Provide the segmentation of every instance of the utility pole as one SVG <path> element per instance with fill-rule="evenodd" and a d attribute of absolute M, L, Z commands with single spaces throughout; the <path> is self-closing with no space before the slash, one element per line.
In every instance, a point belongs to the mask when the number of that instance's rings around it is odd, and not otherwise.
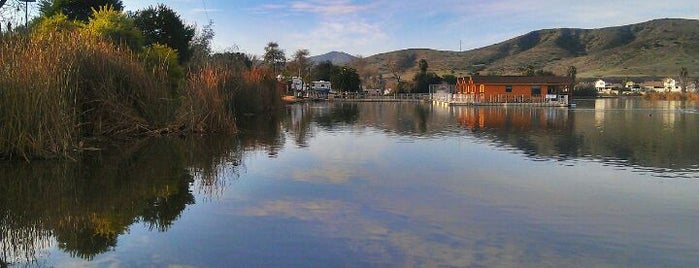
<path fill-rule="evenodd" d="M 28 30 L 28 6 L 29 2 L 36 2 L 36 0 L 19 0 L 20 2 L 24 2 L 25 4 L 25 30 Z"/>

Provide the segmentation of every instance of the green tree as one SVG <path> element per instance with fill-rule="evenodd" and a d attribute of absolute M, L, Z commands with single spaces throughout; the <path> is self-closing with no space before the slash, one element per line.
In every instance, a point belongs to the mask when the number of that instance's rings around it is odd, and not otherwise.
<path fill-rule="evenodd" d="M 274 42 L 269 42 L 265 48 L 265 52 L 263 60 L 264 64 L 273 71 L 276 76 L 283 70 L 286 63 L 286 57 L 284 51 L 280 49 L 278 43 Z"/>
<path fill-rule="evenodd" d="M 212 52 L 211 46 L 211 42 L 215 34 L 213 30 L 213 23 L 209 21 L 209 24 L 197 31 L 190 44 L 192 55 L 187 65 L 189 68 L 196 69 L 200 68 L 206 65 Z"/>
<path fill-rule="evenodd" d="M 353 68 L 345 66 L 341 68 L 334 73 L 331 79 L 332 87 L 341 92 L 355 92 L 360 91 L 361 87 L 361 82 L 358 73 Z"/>
<path fill-rule="evenodd" d="M 429 66 L 427 61 L 424 59 L 420 59 L 418 63 L 418 65 L 420 73 L 425 74 L 426 74 Z"/>
<path fill-rule="evenodd" d="M 455 85 L 457 81 L 457 77 L 455 75 L 451 74 L 447 74 L 442 76 L 442 80 L 447 83 L 453 85 Z"/>
<path fill-rule="evenodd" d="M 314 80 L 318 80 L 331 81 L 331 79 L 333 75 L 338 69 L 338 67 L 334 65 L 329 61 L 325 61 L 316 65 L 312 68 L 312 72 L 311 79 Z"/>
<path fill-rule="evenodd" d="M 184 72 L 182 67 L 178 63 L 178 56 L 177 51 L 165 45 L 157 44 L 157 43 L 146 48 L 141 55 L 146 66 L 149 70 L 153 70 L 154 75 L 158 73 L 159 69 L 163 70 L 167 75 L 172 90 L 171 93 L 174 97 L 179 84 L 184 79 Z"/>
<path fill-rule="evenodd" d="M 216 53 L 211 56 L 211 61 L 218 64 L 225 66 L 230 69 L 240 70 L 245 69 L 250 70 L 253 65 L 253 58 L 250 56 L 240 52 L 225 52 L 221 53 Z"/>
<path fill-rule="evenodd" d="M 69 32 L 78 30 L 85 26 L 84 24 L 78 21 L 73 21 L 68 19 L 64 14 L 58 14 L 50 17 L 42 17 L 36 25 L 32 29 L 32 33 L 36 35 L 45 35 L 52 34 L 58 32 Z"/>
<path fill-rule="evenodd" d="M 429 93 L 429 84 L 438 84 L 442 82 L 439 76 L 432 72 L 428 72 L 429 65 L 425 59 L 421 59 L 418 63 L 419 72 L 414 76 L 413 81 L 413 88 L 412 92 L 419 93 Z"/>
<path fill-rule="evenodd" d="M 571 93 L 573 91 L 576 84 L 576 82 L 577 68 L 574 66 L 569 66 L 567 73 L 569 78 L 570 78 L 570 84 L 568 85 L 568 89 Z"/>
<path fill-rule="evenodd" d="M 133 20 L 132 20 L 121 11 L 108 7 L 100 7 L 95 13 L 83 30 L 89 34 L 92 35 L 101 37 L 111 41 L 117 45 L 124 45 L 135 51 L 139 51 L 143 46 L 143 38 L 139 29 L 135 27 Z"/>
<path fill-rule="evenodd" d="M 185 25 L 177 13 L 163 4 L 160 4 L 155 7 L 151 6 L 146 9 L 137 11 L 129 15 L 133 18 L 136 27 L 140 29 L 144 39 L 144 44 L 147 46 L 158 44 L 166 45 L 178 51 L 178 61 L 181 63 L 187 62 L 192 56 L 192 49 L 190 44 L 195 34 L 195 28 L 190 25 Z"/>
<path fill-rule="evenodd" d="M 121 0 L 41 0 L 39 3 L 39 9 L 42 16 L 49 17 L 61 13 L 67 16 L 71 20 L 79 20 L 87 23 L 93 13 L 93 10 L 97 10 L 101 7 L 108 6 L 117 11 L 123 11 L 123 4 Z"/>

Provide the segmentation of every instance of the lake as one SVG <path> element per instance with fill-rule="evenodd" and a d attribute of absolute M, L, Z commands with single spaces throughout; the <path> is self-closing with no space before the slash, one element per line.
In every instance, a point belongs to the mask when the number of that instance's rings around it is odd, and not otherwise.
<path fill-rule="evenodd" d="M 620 267 L 699 267 L 699 106 L 694 103 L 647 101 L 631 98 L 579 100 L 576 108 L 477 107 L 448 107 L 418 103 L 317 103 L 295 104 L 276 115 L 243 121 L 240 135 L 152 139 L 116 145 L 97 152 L 86 152 L 73 162 L 0 163 L 0 258 L 10 266 L 167 267 Z"/>

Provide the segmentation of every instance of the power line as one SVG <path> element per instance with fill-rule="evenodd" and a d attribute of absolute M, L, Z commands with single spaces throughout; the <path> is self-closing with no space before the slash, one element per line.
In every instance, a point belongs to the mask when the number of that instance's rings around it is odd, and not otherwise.
<path fill-rule="evenodd" d="M 206 17 L 209 22 L 211 22 L 212 21 L 209 16 L 208 12 L 208 8 L 207 8 L 205 0 L 200 1 L 202 2 L 203 9 Z"/>

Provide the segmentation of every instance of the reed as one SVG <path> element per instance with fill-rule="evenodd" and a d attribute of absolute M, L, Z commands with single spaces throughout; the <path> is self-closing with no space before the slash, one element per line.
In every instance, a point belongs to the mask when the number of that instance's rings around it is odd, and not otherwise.
<path fill-rule="evenodd" d="M 679 101 L 699 101 L 699 94 L 695 93 L 690 93 L 668 92 L 649 92 L 642 96 L 644 96 L 643 98 L 647 100 L 658 100 Z"/>
<path fill-rule="evenodd" d="M 261 113 L 279 108 L 282 104 L 281 99 L 282 92 L 276 89 L 276 81 L 268 71 L 262 69 L 240 70 L 221 64 L 209 64 L 189 74 L 184 94 L 183 103 L 178 114 L 180 124 L 190 131 L 197 132 L 236 132 L 236 122 L 242 117 Z"/>
<path fill-rule="evenodd" d="M 97 37 L 67 30 L 54 32 L 44 31 L 28 36 L 5 36 L 0 39 L 0 64 L 2 71 L 0 78 L 0 158 L 71 158 L 95 138 L 128 138 L 177 132 L 235 132 L 238 119 L 245 116 L 256 115 L 280 108 L 282 92 L 278 89 L 276 80 L 268 70 L 255 68 L 232 68 L 228 65 L 211 63 L 188 73 L 185 79 L 179 65 L 168 58 L 173 53 L 162 47 L 139 54 Z"/>
<path fill-rule="evenodd" d="M 47 158 L 59 156 L 69 157 L 80 147 L 85 137 L 131 135 L 148 132 L 167 125 L 174 117 L 174 109 L 169 108 L 170 102 L 167 74 L 155 74 L 146 70 L 140 60 L 128 50 L 119 48 L 106 41 L 72 32 L 62 32 L 28 36 L 5 36 L 0 42 L 0 65 L 3 69 L 0 78 L 0 158 Z"/>

